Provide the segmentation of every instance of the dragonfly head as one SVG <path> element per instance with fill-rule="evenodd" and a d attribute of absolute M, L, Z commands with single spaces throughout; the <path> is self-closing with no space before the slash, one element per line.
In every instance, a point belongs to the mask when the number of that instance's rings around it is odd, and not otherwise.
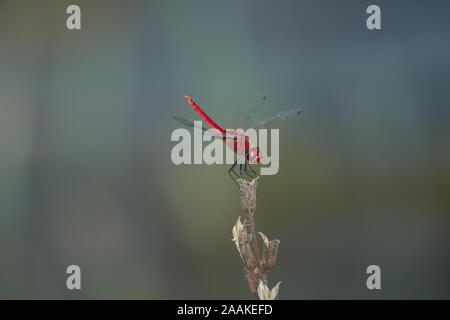
<path fill-rule="evenodd" d="M 248 158 L 248 159 L 250 162 L 251 163 L 259 163 L 262 157 L 259 147 L 253 147 L 249 149 Z"/>

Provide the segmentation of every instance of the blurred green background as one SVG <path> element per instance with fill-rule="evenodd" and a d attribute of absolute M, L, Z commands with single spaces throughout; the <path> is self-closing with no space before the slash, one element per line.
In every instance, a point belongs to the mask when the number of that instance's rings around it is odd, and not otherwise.
<path fill-rule="evenodd" d="M 29 298 L 250 299 L 243 275 L 241 261 L 231 240 L 231 228 L 241 213 L 238 191 L 226 173 L 227 166 L 188 165 L 176 166 L 170 162 L 171 131 L 179 126 L 168 115 L 197 118 L 182 97 L 188 93 L 216 119 L 227 119 L 262 94 L 268 95 L 267 105 L 261 112 L 261 117 L 289 107 L 303 107 L 303 114 L 281 125 L 280 174 L 261 179 L 256 220 L 258 231 L 281 240 L 279 260 L 271 275 L 271 285 L 281 280 L 279 299 L 450 298 L 450 89 L 450 5 L 448 1 L 242 1 L 80 1 L 1 1 L 0 6 L 0 298 Z M 376 292 L 366 289 L 366 266 L 377 263 L 382 270 L 382 290 Z M 66 290 L 66 266 L 77 263 L 82 269 L 82 291 Z M 366 27 L 366 6 L 378 3 L 382 11 L 382 31 L 369 31 Z M 66 7 L 77 3 L 82 9 L 82 31 L 69 31 L 66 27 Z"/>

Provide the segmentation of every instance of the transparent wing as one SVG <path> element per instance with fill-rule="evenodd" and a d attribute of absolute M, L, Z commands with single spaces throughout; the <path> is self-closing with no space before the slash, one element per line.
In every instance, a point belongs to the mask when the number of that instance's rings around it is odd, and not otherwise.
<path fill-rule="evenodd" d="M 249 105 L 245 105 L 240 107 L 238 111 L 231 117 L 227 119 L 226 123 L 226 127 L 235 129 L 240 128 L 244 128 L 246 123 L 253 117 L 254 112 L 262 106 L 266 101 L 266 96 L 260 95 L 254 102 Z"/>
<path fill-rule="evenodd" d="M 258 103 L 252 106 L 247 108 L 247 110 L 241 113 L 239 122 L 235 125 L 234 129 L 241 128 L 245 128 L 248 123 L 255 112 L 257 110 L 266 102 L 267 98 L 266 96 L 261 96 L 259 99 Z"/>
<path fill-rule="evenodd" d="M 171 117 L 180 123 L 186 126 L 187 126 L 200 129 L 204 131 L 208 130 L 208 128 L 207 127 L 202 125 L 201 127 L 197 126 L 194 122 L 181 117 L 176 116 L 172 115 Z"/>
<path fill-rule="evenodd" d="M 281 121 L 286 120 L 296 115 L 301 114 L 302 110 L 298 108 L 293 108 L 295 109 L 291 109 L 280 112 L 273 116 L 260 121 L 254 123 L 249 126 L 249 128 L 252 128 L 257 129 L 270 127 L 280 122 Z"/>
<path fill-rule="evenodd" d="M 204 134 L 216 137 L 217 138 L 224 138 L 233 139 L 237 136 L 231 132 L 229 132 L 225 134 L 213 128 L 209 128 L 203 125 L 204 124 L 200 125 L 196 122 L 191 121 L 181 117 L 175 116 L 172 115 L 171 117 L 180 123 L 186 126 L 199 129 L 204 131 Z"/>

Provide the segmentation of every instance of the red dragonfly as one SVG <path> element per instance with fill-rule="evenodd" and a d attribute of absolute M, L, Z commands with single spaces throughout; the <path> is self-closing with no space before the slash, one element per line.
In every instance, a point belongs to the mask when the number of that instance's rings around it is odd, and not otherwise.
<path fill-rule="evenodd" d="M 249 137 L 236 131 L 239 128 L 243 128 L 250 118 L 250 113 L 254 111 L 260 104 L 247 112 L 233 129 L 225 130 L 214 121 L 188 96 L 184 96 L 187 102 L 200 117 L 205 122 L 209 125 L 210 128 L 204 127 L 198 128 L 204 131 L 208 130 L 216 138 L 222 139 L 222 141 L 240 157 L 244 158 L 244 163 L 240 163 L 239 175 L 235 170 L 238 160 L 236 160 L 228 172 L 233 180 L 236 180 L 244 177 L 244 175 L 254 178 L 257 176 L 256 172 L 251 168 L 250 163 L 259 163 L 263 156 L 258 146 L 251 146 Z M 257 129 L 266 128 L 282 120 L 285 120 L 295 115 L 300 114 L 302 110 L 298 108 L 283 111 L 273 116 L 258 122 L 252 125 L 251 128 Z M 198 127 L 193 122 L 177 116 L 171 116 L 176 120 L 184 125 L 196 128 Z M 266 100 L 264 96 L 262 102 Z"/>

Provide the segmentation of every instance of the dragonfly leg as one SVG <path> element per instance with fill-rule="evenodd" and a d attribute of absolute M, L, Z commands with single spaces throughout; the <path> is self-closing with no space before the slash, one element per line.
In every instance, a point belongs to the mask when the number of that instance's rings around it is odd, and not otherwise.
<path fill-rule="evenodd" d="M 250 165 L 247 160 L 246 160 L 244 164 L 244 175 L 245 173 L 248 177 L 252 178 L 252 179 L 256 177 L 257 176 L 253 174 L 254 171 L 252 170 Z M 248 169 L 249 167 L 250 169 L 250 170 Z"/>
<path fill-rule="evenodd" d="M 228 172 L 230 176 L 233 180 L 239 187 L 237 180 L 240 179 L 244 178 L 244 175 L 253 179 L 257 177 L 256 173 L 252 168 L 250 164 L 247 160 L 242 164 L 241 162 L 239 165 L 239 175 L 236 171 L 235 168 L 237 165 L 237 161 L 235 161 L 228 171 Z"/>
<path fill-rule="evenodd" d="M 238 181 L 237 183 L 237 179 L 239 179 L 240 178 L 238 174 L 235 172 L 234 168 L 236 167 L 237 163 L 237 161 L 235 161 L 233 165 L 230 168 L 228 172 L 230 176 L 237 185 L 239 186 Z M 231 174 L 233 173 L 235 176 L 235 177 Z"/>
<path fill-rule="evenodd" d="M 241 177 L 244 177 L 244 175 L 252 179 L 256 177 L 252 173 L 252 171 L 248 170 L 249 165 L 250 166 L 247 160 L 246 159 L 243 165 L 242 164 L 240 166 L 240 173 Z M 242 166 L 243 166 L 243 170 L 242 171 Z"/>
<path fill-rule="evenodd" d="M 244 164 L 244 169 L 245 170 L 241 171 L 241 175 L 245 175 L 244 174 L 248 177 L 253 179 L 257 177 L 258 176 L 255 171 L 252 167 L 248 161 L 247 159 Z"/>
<path fill-rule="evenodd" d="M 252 167 L 250 163 L 249 162 L 248 166 L 253 175 L 253 178 L 256 178 L 258 175 L 257 174 Z"/>

